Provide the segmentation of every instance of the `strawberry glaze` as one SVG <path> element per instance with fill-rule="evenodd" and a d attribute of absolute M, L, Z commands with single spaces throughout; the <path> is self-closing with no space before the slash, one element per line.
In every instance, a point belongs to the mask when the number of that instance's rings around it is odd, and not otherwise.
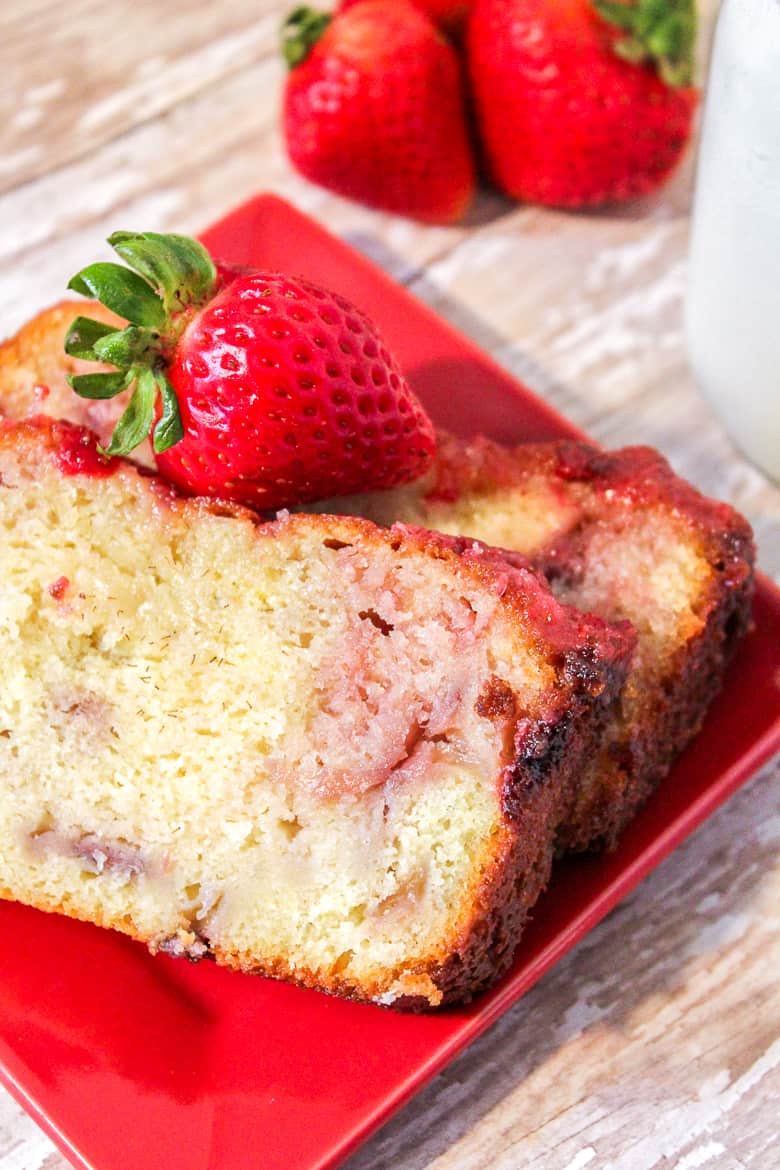
<path fill-rule="evenodd" d="M 61 423 L 58 428 L 59 445 L 55 452 L 55 462 L 63 475 L 84 475 L 101 478 L 111 475 L 116 469 L 118 463 L 115 459 L 101 454 L 98 449 L 95 437 L 84 428 Z"/>
<path fill-rule="evenodd" d="M 88 429 L 63 420 L 55 420 L 43 414 L 37 414 L 19 421 L 0 418 L 0 438 L 11 445 L 28 433 L 37 439 L 63 475 L 86 475 L 101 478 L 113 474 L 121 464 L 120 460 L 102 455 L 97 448 L 97 437 Z"/>
<path fill-rule="evenodd" d="M 557 448 L 554 472 L 564 482 L 586 484 L 613 506 L 623 505 L 633 508 L 650 508 L 657 505 L 670 506 L 705 533 L 725 528 L 746 544 L 751 541 L 751 533 L 745 521 L 730 505 L 704 497 L 696 488 L 676 475 L 664 457 L 653 448 L 639 446 L 608 453 L 579 442 L 561 442 Z"/>

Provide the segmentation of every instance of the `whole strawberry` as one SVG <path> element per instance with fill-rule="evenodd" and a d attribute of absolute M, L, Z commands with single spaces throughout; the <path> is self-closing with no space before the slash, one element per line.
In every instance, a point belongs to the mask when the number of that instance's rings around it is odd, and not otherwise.
<path fill-rule="evenodd" d="M 689 138 L 697 96 L 691 85 L 695 21 L 694 0 L 474 0 L 466 43 L 478 121 L 487 162 L 497 185 L 514 198 L 550 205 L 575 208 L 629 200 L 654 190 L 670 175 Z"/>
<path fill-rule="evenodd" d="M 413 0 L 414 5 L 427 15 L 431 21 L 444 31 L 457 38 L 464 27 L 472 0 Z M 364 3 L 366 0 L 341 0 L 338 11 L 343 11 L 359 3 Z"/>
<path fill-rule="evenodd" d="M 296 9 L 283 28 L 284 52 L 290 68 L 284 96 L 284 132 L 291 161 L 305 177 L 342 195 L 373 206 L 434 223 L 449 223 L 461 217 L 474 195 L 475 171 L 468 134 L 460 62 L 451 44 L 409 0 L 365 0 L 331 17 L 306 8 Z"/>
<path fill-rule="evenodd" d="M 276 273 L 218 270 L 201 244 L 184 236 L 118 232 L 108 240 L 132 269 L 99 262 L 79 272 L 68 287 L 95 298 L 130 323 L 123 329 L 79 317 L 71 326 L 64 344 L 69 355 L 114 365 L 117 370 L 69 378 L 76 393 L 89 398 L 109 398 L 134 385 L 134 392 L 107 449 L 107 454 L 128 454 L 151 433 L 160 471 L 185 492 L 233 500 L 264 510 L 331 496 L 397 485 L 421 475 L 431 460 L 435 443 L 432 425 L 370 320 L 341 296 L 300 279 Z"/>

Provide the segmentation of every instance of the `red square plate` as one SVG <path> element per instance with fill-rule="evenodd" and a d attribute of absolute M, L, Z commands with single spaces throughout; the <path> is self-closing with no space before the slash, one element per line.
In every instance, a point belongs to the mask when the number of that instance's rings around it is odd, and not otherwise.
<path fill-rule="evenodd" d="M 196 967 L 164 957 L 151 958 L 142 947 L 118 935 L 12 904 L 0 903 L 0 928 L 4 942 L 0 970 L 0 1071 L 6 1084 L 76 1166 L 103 1170 L 322 1170 L 333 1167 L 517 999 L 780 746 L 780 593 L 761 579 L 756 600 L 756 628 L 741 650 L 704 731 L 610 856 L 561 864 L 522 941 L 512 970 L 494 990 L 466 1009 L 425 1016 L 403 1016 L 376 1007 L 356 1005 L 203 964 Z M 262 195 L 206 232 L 205 242 L 222 260 L 296 271 L 341 290 L 376 318 L 435 420 L 465 434 L 479 429 L 506 441 L 578 432 L 365 259 L 278 198 Z"/>

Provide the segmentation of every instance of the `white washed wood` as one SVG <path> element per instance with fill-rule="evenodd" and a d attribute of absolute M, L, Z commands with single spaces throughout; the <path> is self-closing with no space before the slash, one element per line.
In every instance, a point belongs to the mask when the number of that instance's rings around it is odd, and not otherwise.
<path fill-rule="evenodd" d="M 604 443 L 649 442 L 662 448 L 682 472 L 711 492 L 733 500 L 755 522 L 764 568 L 780 575 L 780 492 L 739 457 L 697 393 L 685 364 L 681 328 L 691 162 L 655 204 L 618 215 L 570 216 L 514 206 L 484 194 L 468 224 L 448 229 L 426 228 L 367 211 L 314 188 L 290 172 L 276 128 L 283 72 L 275 53 L 276 27 L 288 6 L 278 0 L 239 0 L 208 6 L 194 0 L 103 4 L 93 0 L 4 0 L 0 21 L 0 330 L 7 333 L 38 308 L 58 298 L 72 272 L 87 258 L 98 258 L 107 232 L 119 226 L 195 230 L 259 189 L 275 189 L 344 235 Z M 776 764 L 736 796 L 511 1011 L 350 1161 L 348 1170 L 516 1170 L 599 1170 L 775 1169 L 780 1098 L 780 922 L 780 799 Z M 7 1095 L 0 1091 L 0 1170 L 63 1170 L 67 1163 Z M 709 0 L 704 6 L 707 29 L 717 5 Z"/>

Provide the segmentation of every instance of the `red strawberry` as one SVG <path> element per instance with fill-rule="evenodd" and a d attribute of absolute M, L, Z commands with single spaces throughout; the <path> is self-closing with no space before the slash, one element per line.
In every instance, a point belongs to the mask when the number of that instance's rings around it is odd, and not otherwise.
<path fill-rule="evenodd" d="M 465 25 L 472 0 L 413 0 L 415 6 L 427 15 L 431 21 L 443 30 L 457 37 Z M 342 11 L 366 0 L 341 0 L 338 11 Z"/>
<path fill-rule="evenodd" d="M 688 141 L 697 96 L 690 86 L 695 25 L 694 0 L 475 0 L 470 17 L 467 43 L 471 79 L 487 162 L 499 187 L 515 198 L 564 207 L 578 207 L 627 200 L 656 189 L 668 177 Z"/>
<path fill-rule="evenodd" d="M 124 330 L 78 317 L 65 340 L 68 354 L 115 365 L 118 372 L 75 376 L 69 380 L 77 393 L 90 398 L 110 398 L 135 382 L 131 403 L 114 430 L 107 454 L 127 454 L 152 432 L 159 469 L 186 492 L 235 500 L 259 509 L 270 509 L 329 496 L 394 486 L 420 476 L 431 460 L 435 443 L 432 424 L 405 382 L 372 322 L 344 298 L 301 279 L 275 273 L 219 270 L 199 242 L 180 236 L 118 232 L 108 240 L 134 271 L 115 264 L 94 264 L 75 276 L 68 287 L 96 298 L 130 323 Z"/>
<path fill-rule="evenodd" d="M 450 43 L 409 0 L 364 0 L 332 18 L 305 8 L 296 9 L 283 28 L 284 51 L 291 70 L 287 80 L 284 104 L 284 127 L 289 158 L 305 177 L 339 193 L 370 205 L 430 222 L 445 223 L 459 219 L 474 196 L 475 172 L 467 128 L 460 62 Z"/>

